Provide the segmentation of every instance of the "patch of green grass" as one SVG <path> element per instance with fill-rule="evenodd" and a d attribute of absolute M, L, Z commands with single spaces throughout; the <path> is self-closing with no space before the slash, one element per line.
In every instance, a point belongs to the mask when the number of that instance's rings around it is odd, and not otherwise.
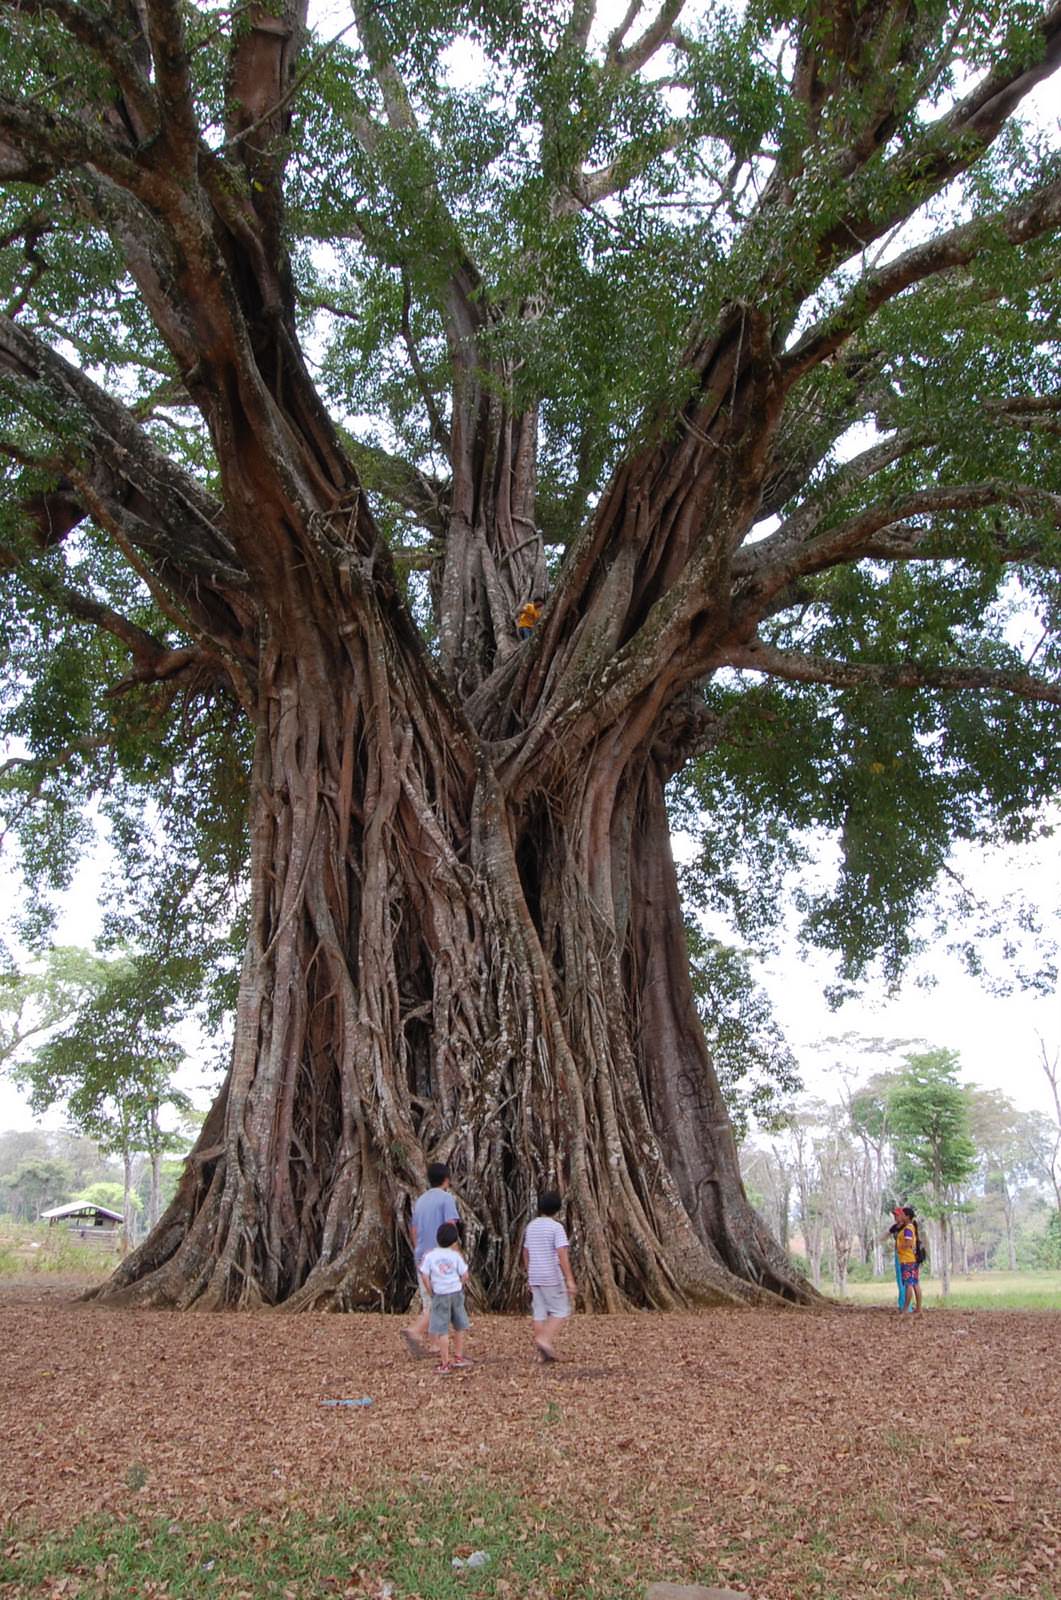
<path fill-rule="evenodd" d="M 309 1600 L 332 1595 L 391 1595 L 396 1600 L 515 1600 L 519 1597 L 596 1597 L 611 1600 L 638 1592 L 637 1577 L 618 1573 L 608 1558 L 606 1535 L 526 1501 L 473 1491 L 398 1497 L 338 1508 L 333 1515 L 312 1517 L 299 1513 L 190 1525 L 168 1521 L 94 1520 L 66 1534 L 34 1540 L 7 1532 L 0 1560 L 0 1593 L 11 1599 L 56 1593 L 84 1600 L 192 1600 L 264 1600 L 271 1596 Z M 482 1568 L 454 1570 L 452 1560 L 484 1550 L 490 1559 Z"/>
<path fill-rule="evenodd" d="M 1061 1311 L 1061 1271 L 1019 1272 L 990 1272 L 952 1278 L 950 1295 L 944 1300 L 939 1278 L 934 1277 L 922 1278 L 923 1303 L 927 1309 L 946 1309 L 962 1311 L 979 1309 Z M 894 1306 L 896 1301 L 894 1278 L 885 1277 L 872 1282 L 848 1285 L 847 1299 L 854 1304 Z"/>
<path fill-rule="evenodd" d="M 865 1528 L 847 1523 L 841 1501 L 827 1531 L 809 1526 L 805 1508 L 779 1500 L 738 1531 L 728 1532 L 706 1558 L 685 1503 L 628 1503 L 621 1518 L 611 1509 L 602 1526 L 588 1521 L 585 1507 L 557 1508 L 497 1492 L 481 1482 L 470 1482 L 454 1493 L 425 1486 L 422 1493 L 390 1496 L 311 1515 L 294 1511 L 191 1524 L 161 1518 L 95 1519 L 61 1535 L 40 1536 L 8 1527 L 0 1540 L 0 1594 L 7 1600 L 327 1600 L 641 1600 L 646 1583 L 661 1577 L 729 1586 L 751 1593 L 783 1574 L 789 1593 L 824 1600 L 850 1600 L 858 1594 L 913 1600 L 951 1600 L 956 1593 L 968 1594 L 971 1575 L 984 1587 L 1007 1576 L 1016 1558 L 1007 1550 L 978 1549 L 974 1575 L 965 1541 L 945 1521 L 938 1526 L 927 1516 L 903 1525 L 903 1549 L 896 1549 L 896 1503 L 881 1502 L 882 1541 L 865 1543 Z M 477 1550 L 490 1556 L 485 1567 L 454 1570 L 452 1560 Z M 1048 1584 L 1041 1600 L 1060 1600 Z"/>
<path fill-rule="evenodd" d="M 67 1229 L 40 1224 L 6 1222 L 0 1226 L 0 1275 L 5 1277 L 44 1274 L 82 1276 L 98 1281 L 113 1271 L 118 1259 L 117 1240 L 109 1238 L 104 1242 L 82 1242 Z"/>

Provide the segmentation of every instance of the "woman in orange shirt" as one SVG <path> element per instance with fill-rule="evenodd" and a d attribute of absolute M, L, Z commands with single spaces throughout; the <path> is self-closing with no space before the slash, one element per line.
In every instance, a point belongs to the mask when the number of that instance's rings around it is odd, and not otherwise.
<path fill-rule="evenodd" d="M 912 1300 L 916 1301 L 916 1312 L 921 1313 L 922 1307 L 918 1257 L 919 1231 L 914 1209 L 908 1206 L 902 1208 L 903 1223 L 896 1235 L 896 1248 L 905 1295 L 901 1311 L 910 1309 Z"/>

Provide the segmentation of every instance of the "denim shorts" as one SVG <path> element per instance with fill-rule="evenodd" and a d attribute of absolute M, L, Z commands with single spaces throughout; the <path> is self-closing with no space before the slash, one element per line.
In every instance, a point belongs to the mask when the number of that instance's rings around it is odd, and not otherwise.
<path fill-rule="evenodd" d="M 430 1309 L 429 1333 L 436 1336 L 448 1334 L 451 1328 L 460 1333 L 469 1327 L 469 1320 L 465 1307 L 463 1290 L 449 1294 L 432 1294 Z"/>

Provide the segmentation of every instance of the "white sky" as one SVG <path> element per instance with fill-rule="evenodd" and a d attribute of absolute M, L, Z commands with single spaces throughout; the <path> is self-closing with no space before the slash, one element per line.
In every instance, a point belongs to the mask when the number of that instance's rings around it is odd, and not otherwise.
<path fill-rule="evenodd" d="M 822 998 L 822 986 L 830 981 L 829 965 L 820 959 L 806 965 L 790 955 L 772 964 L 764 980 L 779 1022 L 800 1065 L 807 1092 L 835 1102 L 839 1097 L 839 1081 L 828 1069 L 843 1057 L 849 1066 L 860 1066 L 859 1052 L 823 1044 L 849 1033 L 872 1039 L 914 1041 L 907 1048 L 915 1050 L 925 1045 L 956 1050 L 960 1056 L 962 1081 L 1005 1093 L 1020 1109 L 1051 1113 L 1050 1089 L 1041 1065 L 1041 1039 L 1052 1058 L 1061 1046 L 1061 1005 L 1057 995 L 1024 994 L 994 995 L 960 969 L 954 958 L 944 958 L 938 965 L 936 987 L 925 990 L 908 981 L 894 998 L 870 987 L 865 997 L 831 1012 Z M 865 1055 L 859 1079 L 896 1062 Z"/>

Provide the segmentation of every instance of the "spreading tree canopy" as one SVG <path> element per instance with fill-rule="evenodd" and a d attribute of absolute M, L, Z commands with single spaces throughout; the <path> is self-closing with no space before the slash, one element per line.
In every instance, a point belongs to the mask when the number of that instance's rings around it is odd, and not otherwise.
<path fill-rule="evenodd" d="M 772 909 L 762 859 L 784 867 L 814 825 L 831 827 L 841 849 L 837 882 L 804 894 L 805 927 L 855 976 L 879 955 L 895 971 L 953 838 L 1026 837 L 1058 778 L 1058 241 L 1061 177 L 1056 149 L 1028 102 L 1061 60 L 1061 5 L 1033 0 L 762 3 L 388 0 L 318 17 L 294 0 L 229 7 L 176 0 L 19 0 L 2 7 L 0 387 L 8 813 L 31 877 L 70 872 L 88 798 L 102 798 L 127 875 L 108 913 L 210 958 L 235 915 L 244 940 L 230 1069 L 172 1205 L 106 1291 L 116 1299 L 185 1305 L 396 1306 L 411 1290 L 404 1221 L 428 1159 L 450 1160 L 480 1291 L 496 1307 L 520 1299 L 519 1234 L 543 1180 L 564 1188 L 585 1296 L 600 1308 L 809 1296 L 747 1202 L 690 982 L 663 794 L 672 781 L 702 821 L 701 891 L 734 907 L 746 943 Z"/>

